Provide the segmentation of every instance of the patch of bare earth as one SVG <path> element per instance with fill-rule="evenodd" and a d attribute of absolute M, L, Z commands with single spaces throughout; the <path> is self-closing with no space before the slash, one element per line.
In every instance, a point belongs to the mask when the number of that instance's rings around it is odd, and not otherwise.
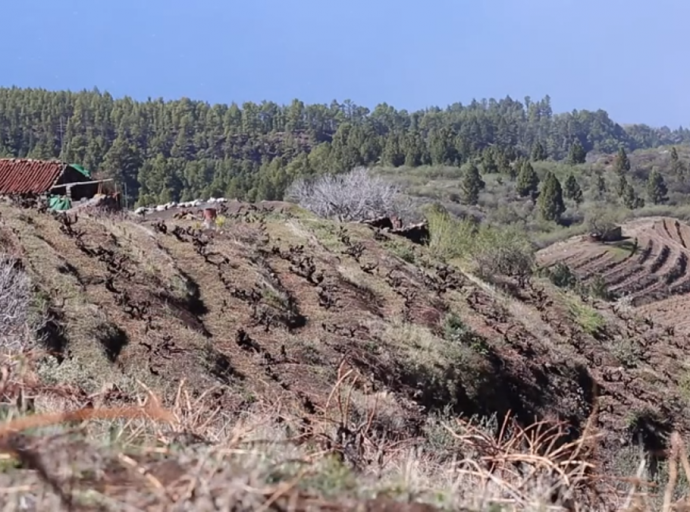
<path fill-rule="evenodd" d="M 336 225 L 273 208 L 244 206 L 225 209 L 223 225 L 210 230 L 200 229 L 198 220 L 160 216 L 136 221 L 94 216 L 65 216 L 1 206 L 0 240 L 7 251 L 20 256 L 39 287 L 53 320 L 44 342 L 57 356 L 37 363 L 37 380 L 100 405 L 132 402 L 143 384 L 158 395 L 163 404 L 180 403 L 179 381 L 184 380 L 189 401 L 199 400 L 198 410 L 213 411 L 230 424 L 259 404 L 270 409 L 273 428 L 288 429 L 286 446 L 308 442 L 350 460 L 361 460 L 343 447 L 369 445 L 371 460 L 352 463 L 367 466 L 394 448 L 382 448 L 385 439 L 407 444 L 428 435 L 430 417 L 512 416 L 522 428 L 540 419 L 566 421 L 567 429 L 558 434 L 557 445 L 576 441 L 595 428 L 597 451 L 587 452 L 587 459 L 601 471 L 617 473 L 621 453 L 642 440 L 645 450 L 658 454 L 667 447 L 669 431 L 688 432 L 685 358 L 687 338 L 664 327 L 662 320 L 646 321 L 634 312 L 622 313 L 604 302 L 585 302 L 538 280 L 511 296 L 430 257 L 420 245 L 398 257 L 390 247 L 409 242 L 358 224 Z M 570 261 L 585 280 L 597 274 L 643 301 L 644 292 L 678 298 L 685 279 L 682 257 L 686 250 L 685 228 L 657 220 L 625 227 L 626 236 L 639 239 L 635 251 L 579 241 L 553 246 L 539 256 L 545 264 Z M 191 473 L 198 462 L 193 457 L 166 476 L 157 476 L 161 490 Z M 325 418 L 326 411 L 347 398 L 349 423 Z M 314 434 L 315 417 L 339 430 L 326 439 Z M 334 384 L 349 378 L 347 397 Z M 636 271 L 654 282 L 635 278 Z"/>

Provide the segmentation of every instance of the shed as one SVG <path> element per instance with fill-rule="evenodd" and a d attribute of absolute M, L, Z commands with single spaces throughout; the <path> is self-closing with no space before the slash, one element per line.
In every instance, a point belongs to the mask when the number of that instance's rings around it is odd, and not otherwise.
<path fill-rule="evenodd" d="M 30 194 L 66 196 L 71 201 L 77 201 L 84 198 L 90 198 L 97 194 L 103 182 L 112 180 L 93 180 L 90 172 L 77 164 L 69 164 L 56 160 L 47 161 L 30 159 L 9 158 L 11 159 L 0 159 L 0 195 Z"/>
<path fill-rule="evenodd" d="M 612 242 L 621 240 L 623 238 L 622 227 L 617 225 L 607 226 L 594 232 L 590 233 L 589 237 L 591 241 L 604 242 Z"/>

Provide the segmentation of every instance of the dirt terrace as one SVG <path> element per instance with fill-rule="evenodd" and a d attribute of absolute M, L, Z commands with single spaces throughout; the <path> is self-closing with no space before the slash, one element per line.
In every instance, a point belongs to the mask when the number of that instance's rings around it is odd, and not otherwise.
<path fill-rule="evenodd" d="M 536 418 L 560 418 L 569 421 L 571 438 L 580 434 L 596 403 L 602 440 L 599 458 L 613 466 L 618 451 L 642 438 L 650 450 L 664 448 L 665 436 L 673 427 L 688 432 L 684 355 L 689 347 L 687 338 L 629 313 L 617 312 L 602 302 L 586 303 L 537 279 L 517 296 L 509 296 L 451 266 L 436 261 L 421 247 L 359 224 L 338 225 L 316 219 L 284 204 L 262 209 L 245 208 L 227 212 L 224 225 L 213 231 L 200 231 L 195 220 L 151 219 L 136 221 L 112 217 L 66 216 L 1 206 L 0 242 L 4 251 L 21 258 L 36 281 L 53 320 L 43 334 L 57 359 L 39 373 L 49 382 L 72 386 L 86 396 L 96 393 L 101 401 L 128 401 L 138 379 L 161 394 L 164 401 L 172 400 L 181 378 L 196 396 L 213 387 L 204 399 L 211 406 L 238 412 L 259 401 L 307 417 L 325 405 L 343 367 L 356 371 L 358 395 L 387 397 L 386 407 L 380 406 L 374 428 L 403 437 L 416 435 L 428 414 L 445 410 L 462 416 L 513 413 L 526 425 Z M 684 238 L 673 239 L 659 223 L 636 226 L 639 245 L 636 262 L 660 276 L 674 267 L 659 255 L 665 246 L 676 259 L 684 249 Z M 593 272 L 595 255 L 574 253 L 582 244 L 550 249 L 584 273 Z M 615 262 L 604 254 L 600 268 L 610 273 L 620 264 L 633 265 L 629 257 Z M 647 247 L 660 248 L 646 259 L 660 262 L 654 265 L 639 261 Z"/>
<path fill-rule="evenodd" d="M 610 291 L 619 297 L 626 297 L 639 313 L 657 322 L 674 327 L 678 333 L 690 334 L 690 320 L 684 313 L 689 309 L 688 294 L 690 290 L 690 274 L 688 270 L 688 259 L 690 255 L 690 226 L 672 218 L 656 217 L 635 220 L 623 225 L 623 241 L 605 244 L 590 241 L 585 237 L 577 237 L 554 245 L 542 251 L 539 256 L 544 266 L 560 262 L 567 264 L 585 283 L 596 277 L 602 277 Z"/>

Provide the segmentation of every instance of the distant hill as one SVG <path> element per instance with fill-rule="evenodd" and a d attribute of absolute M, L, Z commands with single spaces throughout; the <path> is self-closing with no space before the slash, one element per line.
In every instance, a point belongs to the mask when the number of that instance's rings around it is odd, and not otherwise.
<path fill-rule="evenodd" d="M 54 92 L 38 89 L 0 88 L 0 157 L 59 158 L 116 178 L 126 190 L 131 204 L 189 200 L 202 196 L 224 196 L 250 200 L 280 200 L 286 187 L 295 176 L 327 171 L 344 171 L 360 165 L 398 167 L 458 165 L 483 155 L 489 147 L 504 154 L 509 161 L 531 154 L 539 142 L 546 157 L 560 161 L 566 157 L 575 140 L 587 151 L 613 153 L 621 146 L 629 150 L 690 142 L 690 130 L 618 124 L 603 110 L 553 114 L 548 96 L 538 101 L 505 99 L 491 99 L 408 113 L 383 103 L 372 111 L 349 102 L 311 105 L 296 100 L 285 107 L 272 102 L 216 105 L 190 100 L 137 102 L 129 98 L 117 99 L 99 91 Z"/>

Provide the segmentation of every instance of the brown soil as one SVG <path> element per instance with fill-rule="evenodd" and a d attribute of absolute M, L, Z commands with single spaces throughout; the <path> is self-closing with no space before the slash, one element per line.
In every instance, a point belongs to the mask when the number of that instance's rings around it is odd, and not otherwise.
<path fill-rule="evenodd" d="M 602 437 L 600 459 L 611 464 L 620 448 L 643 439 L 648 450 L 664 449 L 666 432 L 690 430 L 683 383 L 688 337 L 667 331 L 660 321 L 648 322 L 599 302 L 586 304 L 538 279 L 513 298 L 496 291 L 471 276 L 436 262 L 417 246 L 417 265 L 397 257 L 387 236 L 357 223 L 340 228 L 286 208 L 250 212 L 237 208 L 227 210 L 225 224 L 214 231 L 200 232 L 195 220 L 151 219 L 136 221 L 103 217 L 67 217 L 1 206 L 0 239 L 4 247 L 21 257 L 48 300 L 55 329 L 46 330 L 46 344 L 60 356 L 59 380 L 93 394 L 109 384 L 123 391 L 112 400 L 127 400 L 127 383 L 138 378 L 170 402 L 181 378 L 198 394 L 216 384 L 220 387 L 207 399 L 227 411 L 240 411 L 259 399 L 305 414 L 326 403 L 342 362 L 361 376 L 357 384 L 365 391 L 388 390 L 400 399 L 401 431 L 414 436 L 428 413 L 448 409 L 460 416 L 514 413 L 524 425 L 540 418 L 559 418 L 569 421 L 571 438 L 581 433 L 596 404 Z M 582 276 L 603 275 L 642 302 L 674 296 L 688 283 L 685 269 L 667 286 L 658 284 L 687 252 L 690 228 L 682 225 L 677 235 L 672 220 L 656 219 L 625 226 L 626 236 L 639 239 L 636 254 L 625 258 L 605 245 L 574 240 L 548 249 L 540 255 L 543 262 L 570 261 Z M 594 329 L 579 312 L 602 319 Z M 454 333 L 451 317 L 459 319 L 463 327 Z M 664 308 L 683 308 L 666 300 Z M 632 279 L 638 265 L 640 277 Z"/>
<path fill-rule="evenodd" d="M 656 217 L 639 219 L 626 223 L 623 227 L 624 241 L 609 243 L 591 242 L 586 236 L 575 237 L 542 250 L 539 255 L 540 264 L 547 266 L 565 262 L 585 283 L 599 276 L 603 278 L 609 290 L 617 297 L 627 297 L 638 313 L 662 324 L 674 327 L 679 334 L 690 334 L 690 320 L 686 320 L 684 313 L 689 307 L 690 275 L 688 264 L 690 252 L 690 226 L 673 218 Z"/>

